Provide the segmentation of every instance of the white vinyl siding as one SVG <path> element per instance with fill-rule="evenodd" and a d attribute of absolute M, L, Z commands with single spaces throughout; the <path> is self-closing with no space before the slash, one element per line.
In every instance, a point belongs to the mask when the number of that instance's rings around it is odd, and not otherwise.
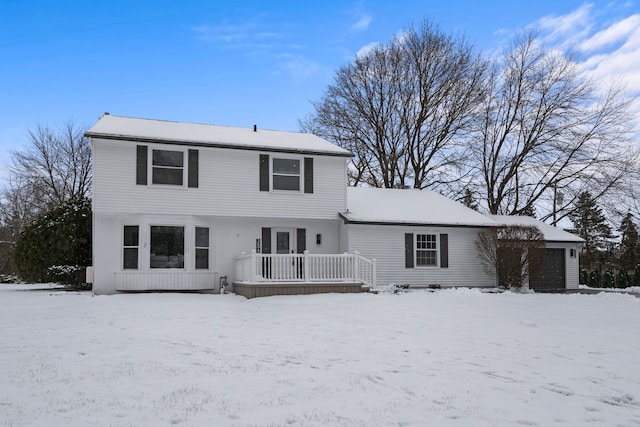
<path fill-rule="evenodd" d="M 375 258 L 377 262 L 377 269 L 378 285 L 383 286 L 390 283 L 418 286 L 440 285 L 445 286 L 479 286 L 488 287 L 496 285 L 495 278 L 487 272 L 485 267 L 477 253 L 475 243 L 480 228 L 432 227 L 414 227 L 394 225 L 379 225 L 347 224 L 348 236 L 348 251 L 358 251 L 366 258 Z M 448 268 L 406 268 L 405 261 L 405 233 L 418 234 L 431 234 L 435 235 L 448 234 Z"/>
<path fill-rule="evenodd" d="M 136 143 L 129 141 L 101 140 L 94 137 L 92 144 L 94 166 L 93 179 L 94 209 L 100 212 L 130 212 L 133 206 L 137 212 L 152 214 L 183 214 L 188 207 L 189 214 L 198 215 L 287 218 L 337 219 L 337 213 L 346 210 L 346 158 L 329 156 L 300 156 L 301 166 L 303 157 L 314 158 L 313 194 L 300 191 L 259 192 L 258 152 L 251 150 L 199 147 L 199 184 L 197 189 L 170 185 L 136 185 Z M 186 152 L 185 147 L 148 143 L 148 150 L 169 150 Z M 271 157 L 287 157 L 283 154 L 265 152 Z"/>
<path fill-rule="evenodd" d="M 219 290 L 220 276 L 227 276 L 227 283 L 233 283 L 235 271 L 234 258 L 244 252 L 248 253 L 255 248 L 263 227 L 277 228 L 306 229 L 308 236 L 322 235 L 322 245 L 309 244 L 307 249 L 312 253 L 338 253 L 338 234 L 339 224 L 337 219 L 331 220 L 257 218 L 175 215 L 94 212 L 94 253 L 94 292 L 98 294 L 114 293 L 119 290 L 149 290 L 154 289 L 199 290 L 204 289 Z M 159 224 L 185 224 L 185 265 L 183 269 L 150 269 L 150 226 Z M 139 241 L 139 261 L 140 265 L 138 270 L 122 270 L 122 239 L 113 239 L 113 235 L 122 235 L 124 225 L 138 224 L 140 232 Z M 208 228 L 210 236 L 209 245 L 209 270 L 196 269 L 196 250 L 204 248 L 196 245 L 196 228 Z M 127 289 L 117 288 L 119 286 L 132 287 Z"/>

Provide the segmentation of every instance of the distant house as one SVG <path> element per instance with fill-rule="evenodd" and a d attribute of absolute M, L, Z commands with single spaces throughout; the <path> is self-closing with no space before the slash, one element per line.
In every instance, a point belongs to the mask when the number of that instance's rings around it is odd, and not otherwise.
<path fill-rule="evenodd" d="M 133 291 L 170 290 L 219 292 L 223 287 L 248 297 L 288 293 L 357 292 L 377 284 L 400 283 L 415 286 L 437 284 L 443 286 L 496 286 L 495 278 L 485 271 L 475 249 L 475 238 L 482 229 L 508 220 L 484 216 L 436 193 L 413 190 L 385 190 L 347 187 L 347 163 L 352 153 L 311 134 L 228 127 L 122 117 L 105 114 L 86 134 L 90 138 L 93 154 L 93 290 L 98 294 Z M 564 287 L 577 287 L 577 262 L 571 262 L 578 241 L 566 240 L 550 241 L 551 248 L 566 252 Z"/>

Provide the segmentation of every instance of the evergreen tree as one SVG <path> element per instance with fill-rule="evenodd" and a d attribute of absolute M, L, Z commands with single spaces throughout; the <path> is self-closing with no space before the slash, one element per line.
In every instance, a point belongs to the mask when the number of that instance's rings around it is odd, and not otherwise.
<path fill-rule="evenodd" d="M 79 283 L 77 274 L 80 267 L 85 267 L 91 264 L 91 202 L 85 198 L 75 198 L 67 201 L 24 228 L 19 235 L 12 256 L 12 261 L 20 278 L 29 282 L 40 282 L 53 281 L 67 283 Z"/>
<path fill-rule="evenodd" d="M 625 271 L 632 271 L 640 262 L 640 239 L 637 226 L 633 221 L 633 217 L 631 213 L 628 213 L 623 219 L 619 230 L 621 234 L 621 240 L 619 248 L 619 257 L 618 261 L 621 269 Z"/>
<path fill-rule="evenodd" d="M 612 238 L 611 228 L 607 223 L 601 209 L 597 204 L 589 192 L 582 192 L 579 196 L 574 212 L 570 216 L 574 226 L 573 232 L 585 240 L 585 250 L 580 259 L 581 265 L 591 268 L 601 255 L 605 255 L 607 239 Z"/>
<path fill-rule="evenodd" d="M 479 211 L 479 207 L 475 200 L 475 199 L 472 192 L 467 187 L 464 192 L 464 195 L 461 201 L 461 203 L 467 207 L 472 209 L 476 211 Z"/>

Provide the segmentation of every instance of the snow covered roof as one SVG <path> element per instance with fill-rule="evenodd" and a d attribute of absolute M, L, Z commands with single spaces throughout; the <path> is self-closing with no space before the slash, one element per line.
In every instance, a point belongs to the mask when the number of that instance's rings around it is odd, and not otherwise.
<path fill-rule="evenodd" d="M 340 214 L 347 222 L 364 223 L 415 224 L 425 225 L 458 226 L 495 226 L 499 225 L 496 221 L 457 202 L 435 192 L 412 189 L 390 189 L 351 187 L 347 188 L 347 211 Z"/>
<path fill-rule="evenodd" d="M 223 147 L 298 153 L 321 154 L 337 156 L 352 157 L 350 152 L 319 137 L 309 133 L 289 132 L 235 127 L 146 119 L 117 116 L 106 114 L 84 134 L 88 137 L 123 140 Z"/>
<path fill-rule="evenodd" d="M 503 225 L 533 225 L 538 227 L 543 234 L 546 241 L 559 242 L 574 242 L 579 243 L 584 241 L 583 239 L 558 227 L 551 225 L 532 217 L 524 216 L 489 215 L 489 217 Z"/>

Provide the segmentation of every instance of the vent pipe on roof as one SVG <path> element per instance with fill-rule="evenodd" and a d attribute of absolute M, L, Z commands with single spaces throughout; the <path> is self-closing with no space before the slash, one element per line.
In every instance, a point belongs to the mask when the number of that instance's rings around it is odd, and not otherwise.
<path fill-rule="evenodd" d="M 105 112 L 104 115 L 107 116 L 111 114 L 109 112 Z"/>
<path fill-rule="evenodd" d="M 253 129 L 254 132 L 257 132 L 257 126 L 258 125 L 254 124 Z"/>

